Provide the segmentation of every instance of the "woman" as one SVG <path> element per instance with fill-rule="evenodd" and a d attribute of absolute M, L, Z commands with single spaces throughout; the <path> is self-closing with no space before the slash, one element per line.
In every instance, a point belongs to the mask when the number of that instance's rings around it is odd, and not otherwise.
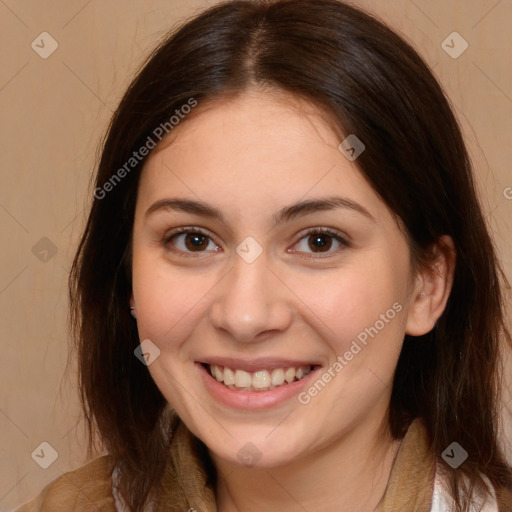
<path fill-rule="evenodd" d="M 352 512 L 512 510 L 512 471 L 497 440 L 502 357 L 512 344 L 504 323 L 502 287 L 505 283 L 476 195 L 469 159 L 458 126 L 442 90 L 421 58 L 398 36 L 367 14 L 336 0 L 231 1 L 212 8 L 185 24 L 158 47 L 130 86 L 112 120 L 104 145 L 89 219 L 74 262 L 70 283 L 72 318 L 78 341 L 82 400 L 93 447 L 95 428 L 109 453 L 56 480 L 20 511 L 97 510 L 159 511 L 348 510 Z"/>

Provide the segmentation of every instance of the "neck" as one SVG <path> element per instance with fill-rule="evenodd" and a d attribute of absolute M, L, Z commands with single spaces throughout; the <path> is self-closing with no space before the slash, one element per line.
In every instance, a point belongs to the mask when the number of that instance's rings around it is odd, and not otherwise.
<path fill-rule="evenodd" d="M 388 428 L 362 424 L 345 433 L 333 443 L 300 459 L 275 467 L 240 467 L 219 458 L 211 453 L 218 475 L 216 494 L 218 512 L 259 512 L 263 510 L 286 512 L 301 510 L 308 510 L 364 512 L 374 512 L 385 493 L 391 470 L 400 442 L 391 438 Z"/>

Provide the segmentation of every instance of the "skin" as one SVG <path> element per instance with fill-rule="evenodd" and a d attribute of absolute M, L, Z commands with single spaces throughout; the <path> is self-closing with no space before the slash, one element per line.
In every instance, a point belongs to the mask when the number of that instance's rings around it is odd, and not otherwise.
<path fill-rule="evenodd" d="M 174 129 L 168 144 L 151 154 L 144 167 L 139 186 L 134 224 L 132 305 L 136 310 L 140 340 L 151 339 L 161 353 L 148 368 L 154 381 L 190 430 L 206 444 L 219 474 L 217 501 L 219 512 L 268 510 L 373 511 L 383 496 L 399 442 L 391 439 L 386 422 L 392 379 L 405 334 L 419 335 L 430 331 L 444 309 L 453 277 L 454 256 L 434 246 L 436 271 L 413 272 L 408 243 L 394 216 L 362 177 L 356 161 L 351 162 L 337 149 L 341 141 L 320 109 L 280 92 L 250 90 L 235 98 L 220 100 L 201 108 Z M 238 410 L 216 403 L 198 376 L 193 362 L 212 356 L 293 358 L 317 361 L 327 370 L 364 329 L 374 325 L 397 301 L 403 308 L 306 406 L 294 398 L 264 411 Z M 374 219 L 344 207 L 312 213 L 272 226 L 272 214 L 293 202 L 339 194 L 365 208 Z M 146 217 L 145 212 L 157 199 L 180 197 L 207 202 L 222 211 L 226 222 L 164 208 Z M 199 251 L 180 234 L 165 245 L 164 236 L 187 226 L 202 228 L 209 237 Z M 346 246 L 327 236 L 327 252 L 314 248 L 315 235 L 304 235 L 306 228 L 329 227 L 350 242 Z M 236 247 L 249 235 L 264 249 L 261 255 L 250 265 L 236 253 Z M 253 467 L 244 467 L 236 454 L 249 441 L 262 455 Z"/>

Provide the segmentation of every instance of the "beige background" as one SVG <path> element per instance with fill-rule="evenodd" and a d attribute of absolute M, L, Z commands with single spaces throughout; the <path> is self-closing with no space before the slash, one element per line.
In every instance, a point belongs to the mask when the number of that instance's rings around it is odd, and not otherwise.
<path fill-rule="evenodd" d="M 11 510 L 37 493 L 47 482 L 85 462 L 84 440 L 78 412 L 74 369 L 64 376 L 68 347 L 66 278 L 92 193 L 90 178 L 95 163 L 97 144 L 109 118 L 134 72 L 150 48 L 177 22 L 211 4 L 215 0 L 155 0 L 141 1 L 60 0 L 54 1 L 0 0 L 0 37 L 2 52 L 0 71 L 1 152 L 0 227 L 3 244 L 0 271 L 0 310 L 2 330 L 0 373 L 0 512 Z M 509 279 L 512 280 L 512 198 L 510 164 L 512 157 L 511 125 L 512 99 L 512 0 L 366 0 L 355 3 L 375 12 L 413 42 L 441 80 L 462 123 L 477 170 L 484 205 Z M 446 53 L 440 44 L 455 30 L 470 44 L 467 50 L 455 60 Z M 42 469 L 30 455 L 45 440 L 58 452 L 58 459 L 47 469 Z M 30 45 L 43 32 L 47 32 L 59 43 L 56 51 L 44 60 Z"/>

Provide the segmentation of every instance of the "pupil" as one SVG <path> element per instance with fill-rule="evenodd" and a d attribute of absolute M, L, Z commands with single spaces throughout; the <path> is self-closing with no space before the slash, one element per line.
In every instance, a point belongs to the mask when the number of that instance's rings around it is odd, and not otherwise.
<path fill-rule="evenodd" d="M 329 249 L 330 247 L 330 243 L 326 241 L 326 238 L 330 238 L 326 235 L 322 234 L 318 234 L 313 236 L 313 242 L 312 249 L 325 249 L 323 248 Z"/>
<path fill-rule="evenodd" d="M 206 237 L 203 235 L 199 234 L 195 233 L 197 234 L 189 234 L 186 238 L 188 246 L 190 242 L 192 246 L 192 248 L 202 248 L 205 244 Z"/>

